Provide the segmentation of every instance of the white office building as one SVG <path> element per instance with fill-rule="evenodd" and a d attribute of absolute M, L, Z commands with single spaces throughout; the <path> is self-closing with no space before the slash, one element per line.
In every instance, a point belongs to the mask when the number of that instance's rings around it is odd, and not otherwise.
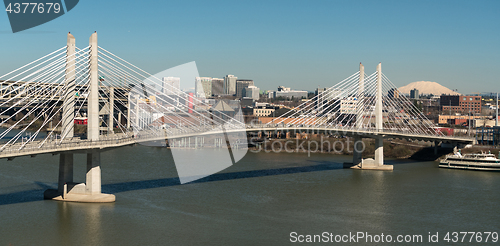
<path fill-rule="evenodd" d="M 162 79 L 163 85 L 162 92 L 166 95 L 179 95 L 180 91 L 180 78 L 178 77 L 163 77 Z"/>
<path fill-rule="evenodd" d="M 243 89 L 246 97 L 251 98 L 254 100 L 258 100 L 260 95 L 260 89 L 258 87 L 254 86 L 249 86 Z"/>
<path fill-rule="evenodd" d="M 216 78 L 212 78 L 212 87 L 211 92 L 212 90 L 212 95 L 217 96 L 222 95 L 225 93 L 224 90 L 224 79 Z"/>
<path fill-rule="evenodd" d="M 212 78 L 210 77 L 196 77 L 195 80 L 195 93 L 196 97 L 203 98 L 207 98 L 212 96 Z"/>
<path fill-rule="evenodd" d="M 224 93 L 230 95 L 235 95 L 236 93 L 236 85 L 237 77 L 236 77 L 233 75 L 226 75 L 226 77 L 224 79 Z"/>

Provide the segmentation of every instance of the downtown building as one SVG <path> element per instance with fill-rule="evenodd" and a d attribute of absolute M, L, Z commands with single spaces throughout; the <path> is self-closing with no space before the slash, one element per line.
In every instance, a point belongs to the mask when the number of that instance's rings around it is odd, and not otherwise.
<path fill-rule="evenodd" d="M 476 114 L 481 114 L 481 96 L 475 96 L 453 95 L 440 95 L 440 105 L 444 113 L 448 112 L 466 114 L 470 112 Z"/>
<path fill-rule="evenodd" d="M 395 99 L 399 98 L 399 94 L 400 94 L 398 89 L 396 88 L 391 88 L 388 92 L 388 96 L 389 98 L 393 98 Z M 418 95 L 418 91 L 417 89 L 417 93 Z"/>
<path fill-rule="evenodd" d="M 235 95 L 236 93 L 236 85 L 237 77 L 236 77 L 233 75 L 226 75 L 226 77 L 224 79 L 224 94 L 231 95 Z"/>
<path fill-rule="evenodd" d="M 223 95 L 225 94 L 224 89 L 224 79 L 216 78 L 212 78 L 212 81 L 211 92 L 213 96 L 218 96 Z"/>
<path fill-rule="evenodd" d="M 184 94 L 181 92 L 180 87 L 180 78 L 178 77 L 163 77 L 162 80 L 163 84 L 162 85 L 162 89 L 163 95 L 157 95 L 158 97 L 158 102 L 161 102 L 161 104 L 165 104 L 166 106 L 171 107 L 174 105 L 178 106 L 184 102 L 185 101 Z"/>
<path fill-rule="evenodd" d="M 275 98 L 294 99 L 299 99 L 303 98 L 307 99 L 308 95 L 308 91 L 291 90 L 291 88 L 282 86 L 278 86 L 278 91 L 274 91 L 273 93 L 273 97 Z"/>
<path fill-rule="evenodd" d="M 410 90 L 410 99 L 419 99 L 419 90 L 415 88 L 412 90 Z"/>
<path fill-rule="evenodd" d="M 213 79 L 210 77 L 196 77 L 195 80 L 195 93 L 196 97 L 204 98 L 208 98 L 212 96 L 212 83 Z"/>
<path fill-rule="evenodd" d="M 339 108 L 340 98 L 342 94 L 342 90 L 338 88 L 317 88 L 315 92 L 315 96 L 314 100 L 315 108 L 317 112 L 321 112 L 321 116 L 334 114 Z"/>
<path fill-rule="evenodd" d="M 315 91 L 315 103 L 317 108 L 321 108 L 323 104 L 324 105 L 331 103 L 332 101 L 336 101 L 339 100 L 342 93 L 342 90 L 338 88 L 317 88 Z"/>
<path fill-rule="evenodd" d="M 342 92 L 340 89 L 336 88 L 317 88 L 315 92 L 315 96 L 317 96 L 317 100 L 320 101 L 326 101 L 326 102 L 334 100 L 339 98 Z"/>
<path fill-rule="evenodd" d="M 251 85 L 252 86 L 248 86 L 243 89 L 244 94 L 246 98 L 252 98 L 254 100 L 259 100 L 260 94 L 260 89 L 258 87 Z"/>
<path fill-rule="evenodd" d="M 237 80 L 236 81 L 236 96 L 237 98 L 241 98 L 244 97 L 244 89 L 249 86 L 254 86 L 254 81 L 252 80 L 239 79 Z"/>
<path fill-rule="evenodd" d="M 179 95 L 181 91 L 180 90 L 180 78 L 178 77 L 163 77 L 162 80 L 163 84 L 162 86 L 162 90 L 163 94 L 168 95 Z"/>

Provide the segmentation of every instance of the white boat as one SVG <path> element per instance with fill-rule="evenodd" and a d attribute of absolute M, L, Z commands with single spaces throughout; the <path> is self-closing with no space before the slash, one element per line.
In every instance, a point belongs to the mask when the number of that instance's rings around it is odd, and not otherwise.
<path fill-rule="evenodd" d="M 490 153 L 472 154 L 464 154 L 462 155 L 460 151 L 454 151 L 455 153 L 451 155 L 447 155 L 446 158 L 440 161 L 439 167 L 446 168 L 464 169 L 475 170 L 496 171 L 500 171 L 500 159 L 495 157 L 495 155 Z"/>

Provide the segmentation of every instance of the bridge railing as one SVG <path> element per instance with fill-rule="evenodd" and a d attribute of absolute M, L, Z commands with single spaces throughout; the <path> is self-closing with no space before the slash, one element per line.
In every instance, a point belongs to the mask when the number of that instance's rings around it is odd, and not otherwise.
<path fill-rule="evenodd" d="M 148 141 L 163 140 L 171 138 L 182 137 L 209 133 L 215 130 L 213 133 L 222 133 L 220 126 L 205 126 L 196 128 L 190 127 L 150 130 L 146 130 L 106 135 L 101 135 L 98 141 L 85 140 L 76 138 L 64 140 L 54 139 L 32 141 L 28 143 L 17 143 L 7 146 L 0 150 L 0 158 L 12 156 L 18 156 L 42 153 L 77 150 L 99 148 L 104 148 L 124 145 Z M 255 124 L 251 125 L 247 125 L 247 129 L 262 129 L 271 131 L 275 131 L 279 128 L 290 130 L 301 130 L 306 129 L 331 131 L 347 133 L 359 132 L 361 136 L 364 133 L 393 134 L 403 135 L 411 137 L 420 137 L 425 138 L 432 137 L 436 137 L 444 139 L 468 140 L 473 141 L 474 139 L 470 138 L 451 136 L 440 136 L 428 134 L 410 133 L 406 133 L 392 129 L 386 129 L 380 130 L 368 128 L 351 128 L 309 125 L 289 125 L 277 124 L 273 125 L 267 124 Z M 235 130 L 230 128 L 224 130 Z M 238 128 L 237 130 L 244 130 Z"/>
<path fill-rule="evenodd" d="M 55 152 L 67 150 L 76 150 L 97 148 L 110 147 L 126 144 L 132 144 L 141 141 L 164 139 L 170 137 L 183 136 L 181 135 L 200 133 L 216 129 L 215 127 L 207 127 L 194 129 L 185 127 L 187 128 L 178 128 L 168 131 L 164 129 L 160 131 L 148 130 L 133 132 L 121 133 L 106 135 L 100 135 L 100 139 L 97 141 L 93 141 L 84 139 L 76 138 L 60 140 L 60 139 L 37 140 L 26 143 L 20 142 L 9 145 L 0 150 L 0 158 L 3 156 L 14 156 L 29 155 L 30 153 L 51 152 Z"/>
<path fill-rule="evenodd" d="M 23 143 L 17 143 L 6 147 L 0 151 L 0 158 L 3 156 L 8 156 L 17 155 L 15 156 L 28 155 L 31 153 L 58 152 L 58 151 L 87 149 L 108 147 L 117 146 L 125 144 L 131 144 L 135 142 L 135 137 L 131 134 L 118 134 L 114 135 L 101 135 L 99 141 L 84 140 L 80 139 L 58 140 L 59 139 L 33 141 L 23 145 Z"/>
<path fill-rule="evenodd" d="M 405 132 L 400 129 L 387 129 L 387 128 L 380 130 L 372 128 L 365 128 L 345 127 L 339 126 L 317 125 L 306 125 L 298 124 L 300 125 L 280 124 L 253 124 L 251 125 L 247 125 L 247 129 L 264 129 L 275 130 L 278 128 L 282 128 L 291 130 L 298 129 L 313 129 L 326 130 L 338 133 L 342 132 L 345 133 L 359 132 L 361 136 L 363 132 L 364 133 L 377 134 L 393 134 L 410 136 L 421 137 L 436 137 L 446 139 L 451 139 L 464 140 L 464 139 L 471 140 L 475 139 L 471 137 L 453 136 L 448 136 L 437 134 L 430 134 L 410 132 Z"/>

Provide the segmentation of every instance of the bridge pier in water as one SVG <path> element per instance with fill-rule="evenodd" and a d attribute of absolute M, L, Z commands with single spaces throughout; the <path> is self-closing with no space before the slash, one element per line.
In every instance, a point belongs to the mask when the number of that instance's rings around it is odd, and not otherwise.
<path fill-rule="evenodd" d="M 370 158 L 366 159 L 361 159 L 361 163 L 357 165 L 352 166 L 352 168 L 358 169 L 371 170 L 393 170 L 393 165 L 384 165 L 383 141 L 383 137 L 382 135 L 378 135 L 376 136 L 375 137 L 375 150 L 374 159 Z M 354 159 L 356 155 L 354 155 L 353 157 L 353 161 L 354 163 Z M 360 158 L 361 157 L 361 153 L 359 153 Z M 353 151 L 356 152 L 356 150 Z"/>
<path fill-rule="evenodd" d="M 360 136 L 356 136 L 355 138 L 354 136 L 354 140 L 353 157 L 353 166 L 360 165 L 362 162 L 362 152 L 357 150 L 361 150 L 359 148 L 359 142 L 363 140 L 362 139 Z"/>
<path fill-rule="evenodd" d="M 64 152 L 60 154 L 59 163 L 59 171 L 58 188 L 57 190 L 51 189 L 44 191 L 44 198 L 60 201 L 98 203 L 111 202 L 115 202 L 115 196 L 111 194 L 107 194 L 101 193 L 101 185 L 100 152 L 101 151 L 93 149 L 88 151 L 86 155 L 87 157 L 86 179 L 85 183 L 75 183 L 73 180 L 73 160 L 74 154 L 72 153 Z"/>

